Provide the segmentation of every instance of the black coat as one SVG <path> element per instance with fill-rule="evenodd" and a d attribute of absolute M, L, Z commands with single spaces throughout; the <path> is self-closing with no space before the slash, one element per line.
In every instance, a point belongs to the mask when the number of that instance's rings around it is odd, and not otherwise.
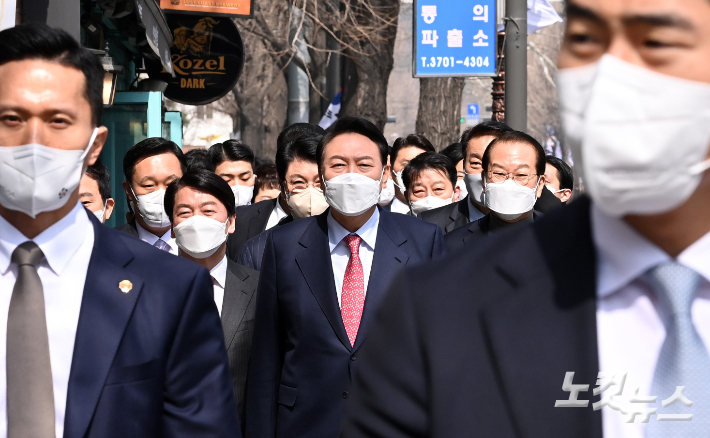
<path fill-rule="evenodd" d="M 272 212 L 276 205 L 278 198 L 274 198 L 249 205 L 236 208 L 235 232 L 229 235 L 227 242 L 227 255 L 229 259 L 236 262 L 238 258 L 243 245 L 251 238 L 265 231 L 268 220 Z"/>
<path fill-rule="evenodd" d="M 590 225 L 590 204 L 587 198 L 581 198 L 550 214 L 534 224 L 489 237 L 481 243 L 424 266 L 405 269 L 393 282 L 358 358 L 360 371 L 355 375 L 342 437 L 347 438 L 425 438 L 494 437 L 498 438 L 549 437 L 602 437 L 602 411 L 593 411 L 591 404 L 585 408 L 554 408 L 555 400 L 568 400 L 570 393 L 562 390 L 565 372 L 575 371 L 574 383 L 590 384 L 589 391 L 579 393 L 579 400 L 590 400 L 598 371 L 595 285 L 596 259 Z"/>

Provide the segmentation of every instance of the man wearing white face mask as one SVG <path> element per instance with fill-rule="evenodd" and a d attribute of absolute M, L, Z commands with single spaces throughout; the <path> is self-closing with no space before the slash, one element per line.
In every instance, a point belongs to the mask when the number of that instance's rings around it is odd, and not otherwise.
<path fill-rule="evenodd" d="M 129 206 L 134 215 L 132 220 L 127 223 L 116 228 L 137 237 L 147 243 L 177 256 L 178 250 L 170 231 L 170 219 L 164 209 L 164 194 L 167 187 L 171 182 L 180 177 L 186 170 L 186 161 L 180 148 L 173 142 L 160 138 L 149 138 L 140 142 L 127 151 L 123 161 L 123 169 L 125 177 L 123 187 L 129 202 Z"/>
<path fill-rule="evenodd" d="M 323 213 L 328 207 L 324 194 L 316 160 L 316 149 L 323 135 L 315 133 L 303 135 L 296 139 L 277 152 L 277 168 L 285 176 L 279 180 L 283 188 L 282 194 L 290 214 L 279 221 L 275 227 L 270 228 L 247 241 L 241 249 L 237 263 L 244 265 L 256 270 L 260 270 L 261 264 L 266 243 L 274 228 L 302 219 Z"/>
<path fill-rule="evenodd" d="M 0 31 L 0 292 L 0 437 L 136 437 L 240 437 L 239 424 L 219 317 L 213 303 L 208 271 L 191 262 L 162 252 L 129 235 L 104 226 L 78 201 L 82 173 L 99 158 L 109 130 L 101 124 L 104 71 L 97 56 L 81 46 L 68 33 L 37 22 Z"/>
<path fill-rule="evenodd" d="M 225 337 L 234 392 L 240 417 L 244 419 L 244 398 L 246 377 L 251 347 L 253 318 L 256 305 L 255 297 L 258 280 L 258 272 L 229 260 L 226 255 L 226 239 L 234 230 L 236 208 L 230 187 L 220 178 L 213 173 L 205 170 L 192 170 L 169 185 L 165 197 L 165 207 L 171 216 L 173 234 L 180 249 L 180 255 L 201 265 L 210 271 L 214 287 L 214 300 L 221 317 Z"/>
<path fill-rule="evenodd" d="M 407 431 L 399 434 L 343 433 L 344 437 L 416 436 L 447 437 L 469 436 L 472 429 L 484 437 L 563 436 L 599 438 L 643 438 L 707 436 L 710 426 L 710 175 L 707 171 L 710 148 L 710 2 L 703 0 L 569 0 L 566 5 L 566 34 L 561 47 L 557 87 L 565 131 L 588 194 L 533 224 L 490 239 L 478 250 L 468 248 L 423 270 L 403 272 L 381 308 L 382 324 L 374 327 L 361 359 L 376 378 L 361 380 L 362 396 L 351 394 L 352 424 L 364 426 L 377 417 L 382 430 Z M 476 265 L 475 282 L 461 278 L 462 269 Z M 379 356 L 398 347 L 398 355 Z M 406 307 L 397 301 L 409 296 Z"/>
<path fill-rule="evenodd" d="M 409 202 L 412 216 L 417 216 L 426 211 L 458 201 L 459 197 L 459 188 L 455 186 L 456 170 L 452 162 L 446 156 L 437 153 L 427 152 L 416 157 L 404 168 L 403 179 L 407 189 L 406 196 Z"/>
<path fill-rule="evenodd" d="M 80 202 L 90 211 L 104 224 L 111 216 L 115 203 L 114 199 L 111 197 L 110 176 L 109 171 L 105 164 L 99 160 L 95 164 L 88 167 L 81 179 L 79 187 L 79 192 Z"/>
<path fill-rule="evenodd" d="M 376 204 L 386 178 L 387 143 L 380 130 L 365 119 L 346 117 L 338 120 L 331 126 L 318 146 L 318 159 L 326 198 L 331 208 L 320 215 L 296 221 L 273 230 L 267 244 L 262 264 L 254 329 L 254 339 L 247 388 L 246 437 L 301 437 L 338 438 L 352 374 L 371 321 L 393 275 L 404 266 L 437 258 L 444 252 L 442 234 L 438 227 L 405 215 L 386 212 Z"/>
<path fill-rule="evenodd" d="M 255 184 L 254 163 L 255 157 L 253 152 L 247 144 L 240 140 L 228 140 L 222 143 L 216 143 L 209 148 L 207 162 L 208 170 L 212 171 L 225 180 L 230 186 L 234 194 L 237 207 L 241 206 L 250 205 L 253 197 Z"/>
<path fill-rule="evenodd" d="M 418 134 L 410 134 L 408 136 L 396 139 L 391 149 L 390 159 L 391 165 L 391 175 L 389 176 L 393 181 L 395 192 L 395 196 L 390 206 L 390 211 L 394 213 L 409 214 L 411 209 L 405 196 L 406 188 L 402 178 L 402 174 L 406 166 L 412 159 L 421 154 L 427 152 L 435 152 L 435 149 L 428 139 Z"/>
<path fill-rule="evenodd" d="M 490 212 L 482 218 L 446 235 L 446 241 L 449 251 L 455 251 L 464 246 L 472 246 L 491 232 L 495 233 L 538 220 L 542 215 L 532 209 L 545 188 L 545 180 L 544 173 L 546 164 L 544 150 L 538 142 L 527 134 L 516 131 L 507 131 L 489 145 L 482 157 L 484 197 Z"/>

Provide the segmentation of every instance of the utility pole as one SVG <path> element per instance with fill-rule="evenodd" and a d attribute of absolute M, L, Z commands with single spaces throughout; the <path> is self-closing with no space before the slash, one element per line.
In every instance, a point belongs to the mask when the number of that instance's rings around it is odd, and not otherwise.
<path fill-rule="evenodd" d="M 310 83 L 307 72 L 292 61 L 288 66 L 288 79 L 287 83 L 288 89 L 288 112 L 287 122 L 289 125 L 295 123 L 309 123 L 309 110 L 310 100 L 309 96 L 310 88 Z M 290 41 L 294 42 L 294 46 L 296 50 L 294 56 L 299 58 L 306 66 L 310 60 L 308 52 L 308 48 L 305 42 L 305 37 L 310 29 L 304 13 L 300 8 L 292 5 L 292 17 L 290 25 Z"/>
<path fill-rule="evenodd" d="M 505 51 L 505 121 L 512 129 L 527 132 L 527 0 L 506 0 L 506 13 L 507 17 L 506 24 Z"/>

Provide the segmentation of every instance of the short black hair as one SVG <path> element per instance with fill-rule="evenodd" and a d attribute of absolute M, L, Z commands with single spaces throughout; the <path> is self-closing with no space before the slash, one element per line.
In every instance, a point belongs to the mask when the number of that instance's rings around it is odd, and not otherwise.
<path fill-rule="evenodd" d="M 431 142 L 422 135 L 416 134 L 411 134 L 405 137 L 401 137 L 396 139 L 393 144 L 390 156 L 390 162 L 392 166 L 396 160 L 399 153 L 402 149 L 410 147 L 415 147 L 426 152 L 435 152 L 435 149 Z"/>
<path fill-rule="evenodd" d="M 254 191 L 254 195 L 251 202 L 253 203 L 260 190 L 281 189 L 275 164 L 271 163 L 258 167 L 255 172 L 256 175 Z"/>
<path fill-rule="evenodd" d="M 441 154 L 446 156 L 456 165 L 460 161 L 464 159 L 463 145 L 458 142 L 453 143 L 440 151 Z"/>
<path fill-rule="evenodd" d="M 211 146 L 208 151 L 207 169 L 214 172 L 217 166 L 218 166 L 225 161 L 245 161 L 249 163 L 254 170 L 254 164 L 255 156 L 251 148 L 244 142 L 240 140 L 228 140 L 222 143 L 217 143 Z"/>
<path fill-rule="evenodd" d="M 366 137 L 374 143 L 378 147 L 383 168 L 387 165 L 388 148 L 388 144 L 381 130 L 371 122 L 363 118 L 348 116 L 337 120 L 329 127 L 318 146 L 316 153 L 317 162 L 320 169 L 323 163 L 323 153 L 326 146 L 336 137 L 345 134 L 358 134 Z"/>
<path fill-rule="evenodd" d="M 502 134 L 496 139 L 491 142 L 484 153 L 482 160 L 482 166 L 484 173 L 487 172 L 490 164 L 490 155 L 491 151 L 495 145 L 505 143 L 514 143 L 519 142 L 528 144 L 534 148 L 536 152 L 536 159 L 535 170 L 537 175 L 544 175 L 546 167 L 545 153 L 543 148 L 540 143 L 528 134 L 518 131 L 509 131 Z"/>
<path fill-rule="evenodd" d="M 173 142 L 160 137 L 152 137 L 141 141 L 129 149 L 126 153 L 123 160 L 123 170 L 126 181 L 131 185 L 136 163 L 149 157 L 167 153 L 171 153 L 176 156 L 180 163 L 181 169 L 183 174 L 187 172 L 187 164 L 185 156 L 180 148 Z"/>
<path fill-rule="evenodd" d="M 203 148 L 196 148 L 184 153 L 185 157 L 188 171 L 196 169 L 207 169 L 208 153 L 207 149 Z"/>
<path fill-rule="evenodd" d="M 102 203 L 105 203 L 111 196 L 110 174 L 108 168 L 99 157 L 93 165 L 87 167 L 86 171 L 86 175 L 97 182 Z"/>
<path fill-rule="evenodd" d="M 319 126 L 306 123 L 294 123 L 283 129 L 277 138 L 276 145 L 278 149 L 285 146 L 288 143 L 292 142 L 300 136 L 310 134 L 316 134 L 322 136 L 325 134 L 325 130 Z"/>
<path fill-rule="evenodd" d="M 482 137 L 491 136 L 498 138 L 504 133 L 514 131 L 508 125 L 502 122 L 494 121 L 485 121 L 468 128 L 461 135 L 459 143 L 462 143 L 462 151 L 465 159 L 468 149 L 468 144 L 473 139 Z"/>
<path fill-rule="evenodd" d="M 446 156 L 442 154 L 433 152 L 425 152 L 412 159 L 405 167 L 402 176 L 404 185 L 408 188 L 412 187 L 412 182 L 420 177 L 421 173 L 426 170 L 435 170 L 443 173 L 449 180 L 452 184 L 452 188 L 456 186 L 457 178 L 457 172 L 454 163 Z"/>
<path fill-rule="evenodd" d="M 276 169 L 279 180 L 283 182 L 287 173 L 289 165 L 295 160 L 299 159 L 317 164 L 316 154 L 318 146 L 324 135 L 313 132 L 306 132 L 292 140 L 279 145 L 276 152 Z"/>
<path fill-rule="evenodd" d="M 104 70 L 98 57 L 80 45 L 69 33 L 60 29 L 54 29 L 42 23 L 31 23 L 14 26 L 0 32 L 0 65 L 15 61 L 37 59 L 55 62 L 61 65 L 74 68 L 81 71 L 85 78 L 85 96 L 90 105 L 92 113 L 92 125 L 97 126 L 101 125 L 103 108 L 103 88 Z"/>
<path fill-rule="evenodd" d="M 560 183 L 560 189 L 566 189 L 573 190 L 574 186 L 574 182 L 573 173 L 571 167 L 563 160 L 554 156 L 547 155 L 546 158 L 546 163 L 551 165 L 557 169 L 557 176 Z"/>
<path fill-rule="evenodd" d="M 176 196 L 179 189 L 187 187 L 213 196 L 224 205 L 230 217 L 234 215 L 236 210 L 235 196 L 227 182 L 213 172 L 202 169 L 195 169 L 189 171 L 179 178 L 170 183 L 164 195 L 164 208 L 172 223 Z"/>

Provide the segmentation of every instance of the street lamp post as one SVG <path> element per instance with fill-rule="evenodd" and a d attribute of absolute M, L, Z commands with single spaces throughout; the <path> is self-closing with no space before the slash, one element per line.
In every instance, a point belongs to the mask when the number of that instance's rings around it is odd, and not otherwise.
<path fill-rule="evenodd" d="M 527 131 L 527 0 L 506 0 L 506 9 L 505 64 L 505 121 L 511 128 L 521 131 Z"/>

